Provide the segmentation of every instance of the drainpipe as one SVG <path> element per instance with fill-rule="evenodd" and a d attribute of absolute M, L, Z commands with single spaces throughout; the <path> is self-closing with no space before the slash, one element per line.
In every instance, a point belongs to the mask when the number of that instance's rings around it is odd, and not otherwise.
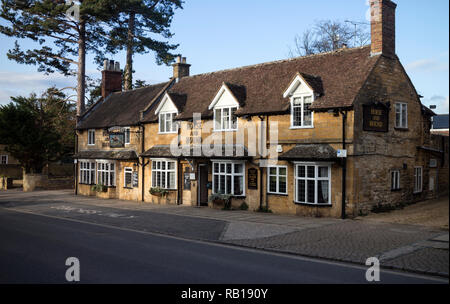
<path fill-rule="evenodd" d="M 342 161 L 342 203 L 341 214 L 341 218 L 344 219 L 346 218 L 346 185 L 347 165 L 347 158 L 343 158 Z M 346 150 L 346 129 L 347 115 L 347 111 L 342 111 L 343 122 L 342 129 L 342 137 L 343 143 L 342 141 L 343 150 Z"/>
<path fill-rule="evenodd" d="M 75 167 L 75 175 L 74 173 L 75 181 L 75 195 L 78 195 L 78 158 L 77 161 L 74 167 Z M 75 133 L 75 151 L 78 155 L 78 134 L 76 130 Z"/>
<path fill-rule="evenodd" d="M 142 164 L 142 186 L 141 201 L 144 202 L 145 200 L 145 166 L 146 166 L 144 157 L 143 156 L 141 160 Z M 142 124 L 141 129 L 142 133 L 141 138 L 141 153 L 143 153 L 145 152 L 144 148 L 145 150 L 145 125 Z"/>
<path fill-rule="evenodd" d="M 263 208 L 264 202 L 263 196 L 264 196 L 263 188 L 264 172 L 264 167 L 261 166 L 262 158 L 260 154 L 259 168 L 260 170 L 260 210 L 264 209 Z M 263 134 L 264 131 L 262 125 L 263 127 L 264 116 L 260 116 L 262 115 L 258 116 L 261 122 L 260 135 L 260 142 L 261 140 L 260 147 L 261 151 L 260 151 L 261 153 L 264 147 L 264 143 L 262 142 Z"/>

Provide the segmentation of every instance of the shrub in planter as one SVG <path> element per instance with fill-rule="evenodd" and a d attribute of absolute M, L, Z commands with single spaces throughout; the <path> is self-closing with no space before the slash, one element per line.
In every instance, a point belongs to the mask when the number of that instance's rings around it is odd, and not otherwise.
<path fill-rule="evenodd" d="M 106 186 L 99 184 L 95 185 L 94 184 L 91 188 L 92 191 L 97 192 L 107 192 L 108 188 Z"/>
<path fill-rule="evenodd" d="M 157 187 L 155 188 L 151 188 L 149 191 L 150 194 L 155 196 L 164 197 L 168 195 L 169 193 L 169 191 L 168 190 Z"/>
<path fill-rule="evenodd" d="M 214 194 L 210 196 L 209 201 L 218 206 L 223 206 L 223 210 L 231 210 L 231 196 L 229 195 L 218 194 Z"/>
<path fill-rule="evenodd" d="M 244 202 L 243 202 L 240 207 L 240 210 L 247 211 L 249 208 L 248 204 L 247 204 Z"/>

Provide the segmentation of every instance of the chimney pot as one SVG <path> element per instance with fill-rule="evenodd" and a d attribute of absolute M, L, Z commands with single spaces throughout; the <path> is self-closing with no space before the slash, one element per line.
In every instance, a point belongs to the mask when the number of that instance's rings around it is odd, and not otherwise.
<path fill-rule="evenodd" d="M 115 62 L 115 71 L 120 72 L 121 71 L 120 68 L 120 62 Z"/>
<path fill-rule="evenodd" d="M 106 58 L 106 60 L 104 60 L 103 70 L 108 70 L 108 66 L 109 62 Z"/>
<path fill-rule="evenodd" d="M 177 55 L 176 63 L 173 64 L 173 78 L 177 79 L 177 81 L 182 78 L 190 76 L 190 64 L 187 64 L 186 57 L 182 57 L 180 54 L 178 57 Z"/>

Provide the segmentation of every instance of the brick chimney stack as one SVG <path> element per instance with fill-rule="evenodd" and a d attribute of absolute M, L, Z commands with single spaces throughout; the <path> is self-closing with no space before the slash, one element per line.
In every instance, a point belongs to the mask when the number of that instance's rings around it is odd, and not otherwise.
<path fill-rule="evenodd" d="M 122 91 L 122 72 L 120 68 L 120 63 L 113 60 L 104 60 L 104 68 L 102 72 L 102 84 L 101 86 L 102 96 L 105 100 L 111 93 Z"/>
<path fill-rule="evenodd" d="M 381 54 L 393 58 L 396 56 L 395 28 L 395 17 L 397 4 L 396 4 L 390 0 L 370 0 L 371 18 L 371 52 L 372 56 Z"/>
<path fill-rule="evenodd" d="M 176 63 L 172 65 L 173 67 L 173 77 L 178 80 L 184 77 L 186 77 L 190 76 L 190 67 L 191 65 L 186 63 L 186 57 L 182 57 L 180 54 L 176 59 Z"/>

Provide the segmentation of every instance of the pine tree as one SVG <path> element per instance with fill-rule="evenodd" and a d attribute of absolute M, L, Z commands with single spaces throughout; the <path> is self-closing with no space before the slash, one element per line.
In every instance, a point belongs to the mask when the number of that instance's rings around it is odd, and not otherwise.
<path fill-rule="evenodd" d="M 179 47 L 166 41 L 158 40 L 157 37 L 168 39 L 174 36 L 169 29 L 176 9 L 182 9 L 182 0 L 116 0 L 111 6 L 118 6 L 118 13 L 111 22 L 113 25 L 110 31 L 107 47 L 108 53 L 116 53 L 123 50 L 127 51 L 124 79 L 124 90 L 131 90 L 133 87 L 133 57 L 135 53 L 142 54 L 151 52 L 155 52 L 157 64 L 168 64 L 173 61 L 175 55 L 170 52 Z"/>
<path fill-rule="evenodd" d="M 9 50 L 7 54 L 8 58 L 22 64 L 34 65 L 38 66 L 38 71 L 46 73 L 60 72 L 65 75 L 77 75 L 77 115 L 81 115 L 85 110 L 86 70 L 86 55 L 89 51 L 95 55 L 95 60 L 99 65 L 104 57 L 102 50 L 107 38 L 104 28 L 104 23 L 99 22 L 100 19 L 107 20 L 109 15 L 116 14 L 116 8 L 112 7 L 113 2 L 101 0 L 80 0 L 68 5 L 65 0 L 1 0 L 0 18 L 7 20 L 7 25 L 0 25 L 0 33 L 19 39 L 26 39 L 34 41 L 37 48 L 23 49 L 17 40 L 13 49 Z"/>

